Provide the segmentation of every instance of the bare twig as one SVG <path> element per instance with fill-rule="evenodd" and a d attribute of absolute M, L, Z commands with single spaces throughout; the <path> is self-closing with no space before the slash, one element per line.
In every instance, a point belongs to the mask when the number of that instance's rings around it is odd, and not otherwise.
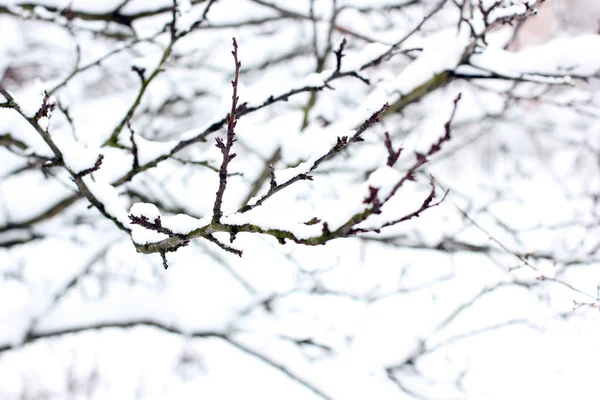
<path fill-rule="evenodd" d="M 375 112 L 362 124 L 357 129 L 355 133 L 351 138 L 345 137 L 339 137 L 336 144 L 329 151 L 329 152 L 315 160 L 307 173 L 299 174 L 285 182 L 270 187 L 269 191 L 255 202 L 254 204 L 245 206 L 240 209 L 239 212 L 246 212 L 260 205 L 274 194 L 296 182 L 302 180 L 312 180 L 312 177 L 308 174 L 318 168 L 320 164 L 332 158 L 351 143 L 359 142 L 362 141 L 361 135 L 370 127 L 379 121 L 380 116 L 389 109 L 389 105 L 386 102 L 379 110 Z"/>
<path fill-rule="evenodd" d="M 236 153 L 231 153 L 231 149 L 235 140 L 235 128 L 237 121 L 238 100 L 239 100 L 238 94 L 239 72 L 242 63 L 238 61 L 238 46 L 235 38 L 232 38 L 233 48 L 232 54 L 235 62 L 235 67 L 234 78 L 231 82 L 233 90 L 231 109 L 227 117 L 227 127 L 226 142 L 224 143 L 220 137 L 216 138 L 216 147 L 220 149 L 223 157 L 222 163 L 219 172 L 219 184 L 213 208 L 213 222 L 218 222 L 223 214 L 221 209 L 223 198 L 227 183 L 227 172 L 229 163 L 236 155 Z"/>
<path fill-rule="evenodd" d="M 140 164 L 139 165 L 138 149 L 137 144 L 135 140 L 135 132 L 132 127 L 130 121 L 131 120 L 127 120 L 126 125 L 130 132 L 131 149 L 132 157 L 133 155 L 133 160 L 132 169 L 135 170 L 139 168 Z"/>
<path fill-rule="evenodd" d="M 420 30 L 423 25 L 443 8 L 447 1 L 448 0 L 441 0 L 417 25 L 404 36 L 392 45 L 390 49 L 383 54 L 366 64 L 361 67 L 361 70 L 375 66 L 380 64 L 391 57 L 397 49 L 418 31 Z"/>

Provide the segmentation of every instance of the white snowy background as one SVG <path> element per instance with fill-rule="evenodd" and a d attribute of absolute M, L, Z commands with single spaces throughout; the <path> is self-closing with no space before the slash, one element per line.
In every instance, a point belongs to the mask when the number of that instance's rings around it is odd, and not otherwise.
<path fill-rule="evenodd" d="M 596 364 L 600 356 L 600 61 L 599 8 L 594 1 L 476 0 L 178 0 L 175 27 L 171 30 L 172 0 L 38 0 L 34 3 L 0 0 L 0 82 L 21 109 L 21 116 L 4 95 L 0 101 L 0 399 L 598 399 Z M 313 88 L 243 115 L 238 119 L 221 223 L 285 230 L 302 239 L 321 235 L 325 221 L 333 230 L 365 207 L 370 185 L 383 197 L 415 162 L 415 152 L 426 152 L 444 133 L 459 92 L 462 96 L 451 124 L 452 137 L 381 210 L 358 226 L 373 229 L 417 210 L 429 193 L 429 173 L 435 178 L 438 201 L 449 188 L 445 201 L 415 218 L 381 230 L 333 240 L 321 246 L 307 246 L 256 233 L 239 233 L 231 244 L 227 232 L 215 233 L 214 239 L 244 252 L 241 258 L 200 237 L 167 256 L 169 268 L 165 271 L 161 255 L 136 253 L 136 246 L 157 242 L 168 236 L 130 223 L 129 215 L 147 217 L 182 235 L 211 223 L 221 156 L 214 137 L 226 137 L 222 121 L 231 107 L 232 37 L 237 39 L 241 64 L 239 97 L 250 108 L 299 88 Z M 355 142 L 311 172 L 310 166 L 387 102 L 393 108 Z M 269 162 L 278 184 L 308 172 L 314 179 L 295 182 L 247 213 L 236 212 L 269 191 Z M 52 165 L 55 154 L 32 125 L 47 91 L 56 109 L 36 122 L 61 151 L 65 168 Z M 93 167 L 102 154 L 101 168 L 80 179 L 105 209 L 105 216 L 80 195 L 72 176 Z M 389 132 L 394 148 L 404 148 L 395 166 L 386 166 L 385 132 Z M 336 78 L 336 55 L 343 38 L 347 41 L 339 72 L 349 75 Z M 172 32 L 182 35 L 173 44 Z"/>

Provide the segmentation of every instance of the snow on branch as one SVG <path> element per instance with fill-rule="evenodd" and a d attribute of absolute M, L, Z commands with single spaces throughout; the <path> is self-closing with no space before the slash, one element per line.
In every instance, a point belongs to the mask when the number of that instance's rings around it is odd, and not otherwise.
<path fill-rule="evenodd" d="M 89 331 L 114 349 L 115 331 L 127 330 L 127 337 L 171 341 L 164 353 L 181 347 L 182 376 L 193 363 L 211 373 L 222 353 L 258 363 L 267 375 L 275 369 L 281 377 L 321 398 L 437 397 L 431 376 L 440 376 L 440 362 L 420 363 L 423 356 L 439 362 L 449 350 L 469 351 L 469 338 L 516 326 L 533 331 L 600 308 L 600 286 L 580 278 L 599 262 L 597 207 L 599 202 L 597 173 L 599 100 L 595 88 L 600 71 L 599 34 L 555 37 L 546 44 L 514 50 L 522 23 L 535 15 L 539 0 L 250 0 L 246 1 L 188 0 L 77 2 L 35 1 L 0 6 L 2 37 L 11 39 L 0 45 L 0 257 L 1 328 L 0 351 L 12 354 L 0 363 L 1 373 L 20 363 L 24 354 L 45 352 L 46 345 L 28 347 L 32 342 L 53 340 L 62 348 Z M 448 396 L 458 398 L 494 390 L 479 379 L 469 379 L 460 362 L 442 375 L 457 378 Z M 80 398 L 80 374 L 68 370 L 67 384 L 32 390 L 38 379 L 22 384 L 21 398 L 41 393 Z M 321 373 L 323 366 L 339 366 L 339 381 Z M 114 392 L 111 383 L 106 391 L 114 398 L 132 397 Z M 98 373 L 105 374 L 104 361 L 99 360 Z M 513 337 L 528 340 L 521 330 Z"/>
<path fill-rule="evenodd" d="M 228 171 L 230 161 L 237 155 L 231 151 L 236 139 L 235 127 L 240 118 L 305 93 L 316 93 L 333 90 L 332 82 L 347 77 L 356 78 L 367 85 L 372 85 L 369 73 L 402 51 L 402 46 L 412 40 L 426 24 L 452 4 L 442 0 L 437 3 L 401 37 L 391 44 L 371 43 L 360 52 L 347 56 L 348 40 L 344 37 L 337 48 L 329 47 L 335 59 L 331 69 L 324 69 L 276 87 L 269 96 L 244 95 L 244 102 L 239 103 L 239 80 L 241 64 L 238 59 L 237 41 L 233 40 L 235 65 L 232 100 L 227 116 L 220 115 L 202 127 L 188 131 L 175 140 L 154 141 L 134 132 L 133 119 L 143 110 L 143 99 L 149 87 L 163 71 L 175 54 L 175 45 L 189 36 L 205 20 L 214 1 L 206 1 L 202 9 L 192 7 L 196 2 L 174 2 L 172 7 L 156 10 L 156 14 L 170 13 L 170 20 L 161 31 L 147 37 L 149 42 L 167 34 L 168 39 L 157 53 L 133 62 L 133 70 L 138 75 L 140 86 L 133 101 L 104 143 L 104 147 L 124 150 L 129 156 L 131 167 L 109 183 L 95 182 L 89 175 L 103 170 L 106 150 L 82 145 L 75 140 L 49 136 L 46 125 L 54 104 L 46 93 L 36 107 L 20 108 L 14 97 L 6 95 L 1 107 L 19 110 L 50 147 L 56 157 L 48 165 L 64 166 L 78 187 L 79 193 L 60 202 L 60 207 L 72 204 L 82 195 L 121 229 L 129 231 L 134 224 L 134 242 L 142 252 L 173 251 L 184 241 L 201 236 L 214 242 L 214 232 L 229 232 L 234 239 L 236 232 L 259 232 L 305 244 L 321 244 L 330 239 L 360 232 L 356 226 L 371 215 L 380 213 L 383 206 L 406 182 L 415 179 L 415 172 L 428 162 L 450 138 L 450 129 L 425 153 L 415 153 L 415 163 L 400 177 L 395 167 L 403 147 L 395 148 L 389 135 L 384 140 L 387 157 L 386 165 L 375 170 L 368 180 L 364 203 L 367 207 L 342 225 L 294 223 L 298 232 L 287 230 L 280 224 L 256 225 L 252 218 L 260 213 L 257 209 L 273 196 L 295 183 L 314 179 L 313 173 L 325 162 L 335 157 L 349 146 L 362 141 L 362 134 L 382 118 L 402 110 L 455 80 L 499 79 L 514 82 L 526 81 L 547 84 L 569 83 L 572 76 L 584 78 L 597 74 L 600 65 L 580 52 L 571 65 L 559 65 L 543 62 L 556 48 L 558 41 L 543 50 L 513 54 L 488 44 L 486 37 L 497 26 L 515 18 L 527 17 L 534 13 L 533 2 L 524 2 L 508 6 L 502 2 L 484 6 L 483 1 L 471 6 L 473 10 L 460 9 L 463 14 L 457 28 L 450 28 L 447 33 L 422 42 L 416 40 L 420 50 L 395 77 L 385 78 L 372 89 L 372 98 L 385 98 L 389 101 L 366 119 L 353 133 L 337 135 L 334 141 L 315 149 L 314 153 L 294 168 L 277 168 L 273 165 L 266 165 L 267 190 L 243 206 L 235 214 L 223 215 L 223 201 L 229 178 L 235 174 Z M 216 138 L 216 146 L 221 154 L 218 185 L 210 223 L 198 224 L 196 220 L 191 231 L 182 232 L 164 227 L 164 220 L 124 212 L 116 188 L 132 181 L 138 176 L 168 160 L 183 160 L 177 155 L 188 150 L 226 126 L 226 139 Z M 101 57 L 79 68 L 79 55 L 76 67 L 68 78 L 60 82 L 52 91 L 57 91 L 80 73 L 98 65 L 107 58 Z M 566 42 L 561 50 L 567 52 L 595 43 L 598 38 L 582 38 L 576 47 Z M 433 187 L 420 209 L 409 215 L 415 216 L 434 205 L 435 191 Z M 53 208 L 22 222 L 23 227 L 54 215 Z M 72 18 L 103 20 L 104 15 L 82 12 Z M 155 11 L 144 14 L 131 14 L 131 21 L 153 15 Z M 143 237 L 138 228 L 163 236 Z M 122 51 L 147 39 L 137 39 L 117 51 Z M 239 254 L 236 250 L 219 242 L 223 249 Z M 121 14 L 121 9 L 111 13 L 112 18 Z M 401 222 L 383 224 L 378 229 Z M 130 135 L 120 134 L 127 127 Z M 292 17 L 304 19 L 300 14 Z"/>
<path fill-rule="evenodd" d="M 75 183 L 80 193 L 103 215 L 114 222 L 119 229 L 129 232 L 129 228 L 124 223 L 122 216 L 110 212 L 110 208 L 102 202 L 90 188 L 84 179 L 86 175 L 99 169 L 102 163 L 102 155 L 98 155 L 93 164 L 90 165 L 91 158 L 89 152 L 85 151 L 81 152 L 82 147 L 71 142 L 67 141 L 62 142 L 62 149 L 57 145 L 47 129 L 47 122 L 44 123 L 45 129 L 40 122 L 49 119 L 51 111 L 54 107 L 49 96 L 46 92 L 39 110 L 32 116 L 28 116 L 21 108 L 9 91 L 0 82 L 0 92 L 7 100 L 11 108 L 21 115 L 37 132 L 51 149 L 56 158 L 54 164 L 61 166 L 68 172 Z"/>
<path fill-rule="evenodd" d="M 144 253 L 160 252 L 167 267 L 165 254 L 188 244 L 191 239 L 203 238 L 216 243 L 225 250 L 241 256 L 243 252 L 217 241 L 213 234 L 217 232 L 229 232 L 232 242 L 238 233 L 258 233 L 274 236 L 282 245 L 287 240 L 310 246 L 321 245 L 331 240 L 367 232 L 378 232 L 382 229 L 419 216 L 425 211 L 440 204 L 446 196 L 435 202 L 436 195 L 433 177 L 430 178 L 431 191 L 423 201 L 420 208 L 400 218 L 389 221 L 378 227 L 370 228 L 356 227 L 373 215 L 382 213 L 383 206 L 393 197 L 406 181 L 414 181 L 416 172 L 434 155 L 441 151 L 442 145 L 451 139 L 451 127 L 461 95 L 454 100 L 454 107 L 450 118 L 445 125 L 444 134 L 430 148 L 426 153 L 415 153 L 415 162 L 403 175 L 392 168 L 393 163 L 373 173 L 368 182 L 369 194 L 362 203 L 366 205 L 365 209 L 348 217 L 346 221 L 339 226 L 330 226 L 328 222 L 321 219 L 308 223 L 295 222 L 289 218 L 281 220 L 281 215 L 267 209 L 260 211 L 261 207 L 266 200 L 292 184 L 301 180 L 313 180 L 309 173 L 314 171 L 324 162 L 339 154 L 342 149 L 351 144 L 363 142 L 362 134 L 379 121 L 381 115 L 390 108 L 387 104 L 374 113 L 357 128 L 353 136 L 338 137 L 337 141 L 329 151 L 304 163 L 302 167 L 292 169 L 294 175 L 280 184 L 277 183 L 277 170 L 272 174 L 270 190 L 253 204 L 242 208 L 236 213 L 227 215 L 217 219 L 213 216 L 210 223 L 202 220 L 195 220 L 188 228 L 188 233 L 184 233 L 182 229 L 172 230 L 165 226 L 155 206 L 136 204 L 130 212 L 129 217 L 133 223 L 151 231 L 168 236 L 160 241 L 141 243 L 135 239 L 137 250 Z M 226 172 L 230 146 L 234 140 L 235 115 L 232 110 L 228 132 L 227 144 L 220 142 L 219 148 L 223 153 L 225 167 L 221 169 Z M 392 158 L 398 159 L 400 152 L 394 150 L 388 135 L 384 144 L 388 151 L 392 151 Z M 234 111 L 237 102 L 236 85 L 236 77 L 232 83 L 234 90 L 232 107 Z M 234 44 L 234 57 L 237 69 L 239 65 Z"/>

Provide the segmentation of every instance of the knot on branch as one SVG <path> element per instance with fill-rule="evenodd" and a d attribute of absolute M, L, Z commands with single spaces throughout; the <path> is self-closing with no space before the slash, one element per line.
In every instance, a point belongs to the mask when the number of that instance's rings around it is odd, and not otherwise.
<path fill-rule="evenodd" d="M 131 68 L 131 70 L 135 72 L 138 76 L 143 84 L 145 81 L 145 76 L 146 68 L 133 65 Z"/>
<path fill-rule="evenodd" d="M 347 145 L 348 141 L 348 137 L 347 136 L 343 136 L 341 137 L 337 137 L 337 141 L 332 150 L 337 153 L 338 152 L 344 147 Z"/>
<path fill-rule="evenodd" d="M 390 136 L 388 132 L 385 132 L 385 138 L 384 143 L 386 148 L 388 152 L 388 156 L 386 164 L 387 165 L 391 167 L 394 166 L 404 148 L 400 147 L 396 150 L 394 150 L 392 142 Z"/>
<path fill-rule="evenodd" d="M 298 179 L 303 180 L 313 181 L 313 176 L 303 173 L 298 175 Z"/>
<path fill-rule="evenodd" d="M 165 270 L 169 267 L 166 256 L 167 251 L 168 252 L 174 252 L 178 250 L 179 248 L 184 247 L 188 245 L 190 241 L 189 240 L 185 240 L 171 247 L 166 249 L 159 252 L 161 256 L 163 262 L 163 266 Z"/>
<path fill-rule="evenodd" d="M 423 164 L 427 162 L 428 160 L 426 155 L 420 152 L 415 152 L 415 155 L 417 162 Z M 434 144 L 436 145 L 432 145 L 431 149 L 432 149 L 434 153 L 438 152 L 441 148 L 442 147 L 438 144 Z"/>
<path fill-rule="evenodd" d="M 322 226 L 322 235 L 325 237 L 327 237 L 331 235 L 331 231 L 329 227 L 327 222 L 324 222 Z"/>
<path fill-rule="evenodd" d="M 344 37 L 338 49 L 333 51 L 336 57 L 336 68 L 335 72 L 339 73 L 341 69 L 341 63 L 342 59 L 345 55 L 343 53 L 345 47 L 347 43 L 346 39 Z"/>
<path fill-rule="evenodd" d="M 50 100 L 50 96 L 47 91 L 44 90 L 43 102 L 40 108 L 36 113 L 34 117 L 35 120 L 39 120 L 40 118 L 45 117 L 49 118 L 50 117 L 50 113 L 55 109 L 56 105 L 55 103 L 51 103 Z"/>
<path fill-rule="evenodd" d="M 312 219 L 306 222 L 303 223 L 306 225 L 314 225 L 321 222 L 321 220 L 316 217 L 313 217 Z"/>
<path fill-rule="evenodd" d="M 369 194 L 363 201 L 364 204 L 369 204 L 373 206 L 374 213 L 377 214 L 381 213 L 380 209 L 382 204 L 381 203 L 378 196 L 379 190 L 381 188 L 372 187 L 374 186 L 370 186 L 368 187 L 369 191 Z"/>

